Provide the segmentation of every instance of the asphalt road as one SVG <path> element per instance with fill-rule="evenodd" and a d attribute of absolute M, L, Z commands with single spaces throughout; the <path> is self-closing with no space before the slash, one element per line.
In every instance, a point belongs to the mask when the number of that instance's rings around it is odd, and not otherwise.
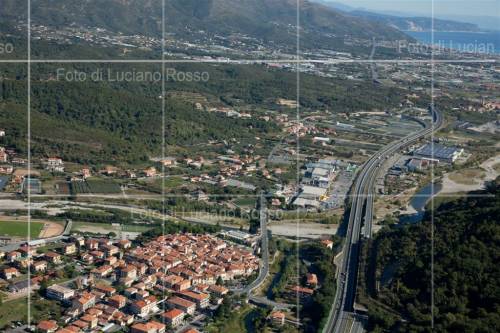
<path fill-rule="evenodd" d="M 265 199 L 263 195 L 261 195 L 260 200 L 260 214 L 261 248 L 262 264 L 259 273 L 258 277 L 244 289 L 244 292 L 249 294 L 263 283 L 269 273 L 269 259 L 268 242 L 267 219 L 267 204 Z"/>
<path fill-rule="evenodd" d="M 443 121 L 442 116 L 432 107 L 433 121 L 433 126 L 428 125 L 423 129 L 385 147 L 374 155 L 361 167 L 354 186 L 347 230 L 343 251 L 343 256 L 337 279 L 337 292 L 326 324 L 323 331 L 325 333 L 333 332 L 337 333 L 349 331 L 355 326 L 357 332 L 363 332 L 362 327 L 354 314 L 354 306 L 357 281 L 360 237 L 370 238 L 372 233 L 374 183 L 375 175 L 385 159 L 405 147 L 430 134 L 441 127 Z"/>
<path fill-rule="evenodd" d="M 251 302 L 262 305 L 270 306 L 279 309 L 283 309 L 290 308 L 292 305 L 272 301 L 265 297 L 261 297 L 252 295 L 252 292 L 256 289 L 260 287 L 267 277 L 269 273 L 269 260 L 268 237 L 267 222 L 268 218 L 267 209 L 267 204 L 264 195 L 261 195 L 260 200 L 260 227 L 261 233 L 260 237 L 261 243 L 261 253 L 262 259 L 258 277 L 244 288 L 232 291 L 238 294 L 246 294 Z"/>

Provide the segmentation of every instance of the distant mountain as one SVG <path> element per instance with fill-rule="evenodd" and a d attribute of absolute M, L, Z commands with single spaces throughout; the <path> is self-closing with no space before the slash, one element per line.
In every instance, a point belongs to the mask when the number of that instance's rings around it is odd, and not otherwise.
<path fill-rule="evenodd" d="M 392 26 L 400 30 L 407 31 L 430 31 L 434 28 L 435 31 L 462 31 L 475 32 L 480 30 L 478 26 L 474 24 L 447 20 L 437 19 L 432 20 L 431 18 L 425 17 L 400 17 L 389 15 L 374 13 L 360 10 L 356 10 L 348 13 L 354 16 L 366 18 L 372 20 Z"/>
<path fill-rule="evenodd" d="M 331 8 L 341 11 L 345 14 L 367 19 L 388 25 L 403 31 L 428 31 L 432 30 L 432 18 L 418 15 L 412 15 L 407 13 L 391 12 L 384 13 L 367 10 L 363 8 L 357 8 L 339 3 L 322 0 L 314 0 L 318 3 Z M 435 31 L 462 31 L 475 32 L 480 30 L 478 25 L 474 23 L 469 23 L 453 20 L 435 18 L 434 21 L 434 27 Z"/>
<path fill-rule="evenodd" d="M 201 30 L 207 33 L 227 35 L 237 33 L 260 39 L 265 42 L 272 42 L 282 44 L 295 45 L 296 36 L 297 0 L 166 0 L 166 33 L 183 36 L 191 32 Z M 85 26 L 100 27 L 112 31 L 126 34 L 161 35 L 162 0 L 38 0 L 32 4 L 32 20 L 34 24 L 50 25 L 54 27 Z M 335 38 L 351 37 L 369 39 L 373 37 L 384 39 L 408 39 L 405 35 L 382 22 L 346 15 L 332 8 L 304 0 L 300 0 L 300 22 L 303 47 L 331 47 L 339 45 Z M 25 4 L 15 0 L 3 0 L 0 19 L 19 19 L 23 17 L 26 10 Z"/>
<path fill-rule="evenodd" d="M 472 23 L 477 25 L 480 29 L 487 30 L 500 31 L 500 23 L 498 15 L 494 17 L 495 13 L 492 13 L 492 16 L 448 16 L 443 18 L 452 20 Z"/>
<path fill-rule="evenodd" d="M 317 3 L 339 10 L 346 12 L 349 12 L 360 9 L 362 8 L 358 8 L 347 5 L 343 3 L 337 2 L 333 2 L 325 0 L 313 0 Z"/>

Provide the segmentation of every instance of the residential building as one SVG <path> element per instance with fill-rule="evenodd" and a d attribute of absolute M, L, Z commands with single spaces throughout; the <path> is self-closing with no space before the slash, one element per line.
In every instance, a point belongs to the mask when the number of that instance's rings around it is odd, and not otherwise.
<path fill-rule="evenodd" d="M 162 316 L 165 320 L 165 321 L 169 326 L 173 328 L 176 327 L 181 324 L 184 318 L 185 314 L 185 312 L 179 309 L 175 308 L 162 314 Z"/>
<path fill-rule="evenodd" d="M 309 287 L 314 288 L 316 288 L 318 284 L 318 279 L 316 274 L 312 273 L 307 273 L 306 276 L 306 283 Z"/>
<path fill-rule="evenodd" d="M 67 300 L 71 298 L 75 295 L 75 291 L 72 289 L 62 286 L 55 284 L 56 285 L 49 286 L 46 291 L 46 294 L 47 298 L 51 299 L 55 299 L 61 301 Z"/>
<path fill-rule="evenodd" d="M 155 312 L 157 309 L 157 301 L 155 296 L 150 296 L 145 299 L 143 299 L 133 302 L 130 307 L 132 313 L 136 314 L 140 316 L 145 316 L 152 312 Z"/>
<path fill-rule="evenodd" d="M 218 297 L 222 297 L 227 294 L 229 290 L 226 288 L 222 286 L 216 285 L 211 285 L 208 287 L 208 291 Z"/>
<path fill-rule="evenodd" d="M 208 294 L 202 293 L 198 293 L 191 291 L 184 291 L 180 293 L 180 297 L 187 299 L 192 302 L 196 303 L 197 307 L 200 308 L 206 308 L 209 304 L 209 302 L 210 298 Z"/>
<path fill-rule="evenodd" d="M 139 323 L 132 325 L 130 332 L 131 333 L 164 333 L 166 328 L 167 327 L 163 324 L 155 321 L 150 321 L 146 323 Z"/>
<path fill-rule="evenodd" d="M 270 316 L 271 322 L 274 325 L 279 326 L 283 326 L 285 322 L 285 315 L 283 312 L 279 311 L 273 311 Z"/>
<path fill-rule="evenodd" d="M 50 157 L 43 162 L 45 169 L 54 172 L 64 172 L 64 163 L 61 158 L 55 157 Z"/>
<path fill-rule="evenodd" d="M 43 261 L 37 261 L 32 264 L 31 263 L 31 267 L 32 271 L 37 272 L 45 271 L 47 268 L 47 262 L 42 260 Z"/>
<path fill-rule="evenodd" d="M 16 269 L 18 268 L 11 267 L 7 267 L 9 268 L 4 268 L 2 271 L 2 277 L 7 280 L 9 280 L 20 275 L 20 272 Z"/>
<path fill-rule="evenodd" d="M 75 253 L 77 252 L 77 248 L 75 243 L 72 243 L 64 245 L 63 249 L 63 253 L 66 255 L 76 254 Z"/>
<path fill-rule="evenodd" d="M 127 298 L 121 295 L 114 295 L 110 297 L 109 296 L 108 302 L 110 305 L 118 309 L 123 308 L 126 304 Z"/>
<path fill-rule="evenodd" d="M 83 292 L 80 296 L 75 298 L 73 301 L 73 307 L 79 310 L 80 314 L 84 312 L 88 309 L 95 305 L 96 301 L 96 298 L 94 294 L 87 292 Z"/>
<path fill-rule="evenodd" d="M 20 252 L 16 251 L 10 251 L 5 257 L 7 261 L 12 262 L 21 258 L 22 256 L 22 254 Z"/>
<path fill-rule="evenodd" d="M 53 252 L 47 252 L 45 255 L 45 257 L 49 262 L 54 264 L 58 264 L 62 263 L 62 257 L 60 254 Z"/>
<path fill-rule="evenodd" d="M 44 320 L 39 322 L 36 328 L 37 330 L 37 332 L 46 333 L 54 333 L 58 329 L 58 325 L 56 321 L 52 320 Z"/>
<path fill-rule="evenodd" d="M 120 278 L 124 278 L 135 279 L 137 276 L 137 270 L 135 266 L 131 265 L 127 265 L 127 266 L 120 268 L 119 275 Z"/>
<path fill-rule="evenodd" d="M 97 327 L 98 321 L 97 317 L 95 316 L 90 315 L 86 314 L 81 317 L 80 318 L 81 321 L 85 322 L 90 329 L 93 329 Z"/>
<path fill-rule="evenodd" d="M 95 291 L 96 290 L 103 293 L 107 296 L 111 296 L 116 293 L 116 289 L 108 285 L 104 284 L 99 284 L 94 287 Z"/>
<path fill-rule="evenodd" d="M 179 297 L 172 297 L 167 300 L 167 305 L 173 308 L 176 308 L 181 310 L 191 315 L 195 312 L 196 308 L 196 304 L 192 302 Z"/>

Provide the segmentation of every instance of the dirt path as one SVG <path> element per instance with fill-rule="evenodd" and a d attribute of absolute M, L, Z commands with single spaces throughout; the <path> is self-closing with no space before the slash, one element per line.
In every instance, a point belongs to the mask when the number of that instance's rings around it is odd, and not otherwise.
<path fill-rule="evenodd" d="M 45 222 L 42 230 L 40 233 L 39 237 L 42 238 L 47 238 L 57 236 L 63 233 L 64 229 L 64 226 L 60 224 L 52 222 Z"/>

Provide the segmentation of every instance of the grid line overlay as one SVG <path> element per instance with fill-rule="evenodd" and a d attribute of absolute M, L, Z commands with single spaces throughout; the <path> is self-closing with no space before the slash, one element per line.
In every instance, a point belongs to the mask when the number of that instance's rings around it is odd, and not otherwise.
<path fill-rule="evenodd" d="M 32 155 L 31 150 L 31 64 L 48 63 L 141 63 L 160 64 L 162 71 L 161 104 L 162 124 L 162 159 L 166 159 L 166 128 L 165 71 L 165 67 L 167 63 L 228 64 L 244 65 L 260 63 L 292 63 L 296 65 L 296 120 L 299 125 L 301 118 L 300 96 L 301 90 L 301 64 L 305 63 L 330 64 L 366 64 L 389 63 L 401 63 L 418 65 L 431 64 L 431 106 L 435 105 L 435 97 L 434 93 L 435 83 L 434 77 L 436 64 L 467 63 L 497 63 L 497 59 L 435 59 L 434 48 L 431 48 L 431 59 L 356 59 L 352 60 L 330 59 L 302 59 L 300 51 L 300 0 L 297 0 L 296 53 L 295 59 L 254 59 L 232 60 L 178 60 L 165 58 L 165 25 L 165 0 L 162 0 L 162 54 L 160 60 L 148 60 L 132 59 L 128 60 L 96 59 L 31 59 L 31 0 L 27 0 L 28 5 L 27 34 L 27 59 L 13 60 L 0 60 L 0 63 L 21 63 L 27 65 L 27 144 L 28 174 L 31 178 Z M 434 328 L 434 212 L 435 196 L 431 195 L 431 284 L 431 328 Z M 162 162 L 162 235 L 165 236 L 165 225 L 167 214 L 165 199 L 170 196 L 165 193 L 165 166 Z M 28 232 L 27 237 L 29 246 L 31 239 L 31 227 L 32 197 L 31 188 L 28 184 L 27 189 Z M 31 326 L 31 260 L 28 260 L 28 309 L 27 317 L 28 325 Z M 296 173 L 297 187 L 300 183 L 300 138 L 297 132 L 296 155 Z M 297 241 L 297 284 L 300 284 L 300 243 Z M 431 42 L 434 46 L 435 1 L 432 0 L 432 21 Z M 431 166 L 431 193 L 434 193 L 435 172 L 433 163 Z M 296 236 L 300 238 L 300 214 L 297 210 L 296 229 Z M 434 123 L 432 123 L 431 142 L 431 152 L 434 159 Z M 300 299 L 297 292 L 296 296 L 297 308 L 297 319 L 300 324 Z M 443 196 L 456 197 L 462 196 L 449 194 Z M 252 195 L 243 195 L 247 198 Z"/>
<path fill-rule="evenodd" d="M 207 59 L 147 59 L 56 59 L 31 59 L 31 57 L 27 59 L 0 59 L 0 63 L 13 63 L 48 64 L 52 63 L 67 64 L 94 63 L 98 63 L 125 64 L 129 63 L 148 64 L 160 64 L 164 63 L 179 64 L 222 64 L 247 65 L 267 63 L 272 64 L 307 64 L 307 63 L 328 65 L 345 64 L 412 64 L 416 65 L 429 64 L 494 64 L 499 63 L 497 59 L 490 58 L 480 59 L 386 59 L 309 59 L 300 57 L 299 59 L 290 59 L 286 58 L 280 59 L 253 59 L 225 60 L 215 59 L 211 60 Z"/>
<path fill-rule="evenodd" d="M 433 331 L 434 327 L 435 316 L 434 309 L 434 246 L 435 238 L 434 231 L 435 233 L 434 224 L 434 196 L 435 188 L 434 184 L 435 180 L 435 168 L 434 163 L 431 163 L 431 201 L 430 205 L 431 209 L 431 224 L 431 263 L 430 261 L 431 269 L 431 293 L 430 297 L 431 323 L 431 328 Z M 430 82 L 431 86 L 431 107 L 435 108 L 435 57 L 434 48 L 431 48 L 431 78 Z M 431 44 L 435 45 L 435 0 L 431 0 Z M 435 125 L 433 119 L 431 122 L 431 156 L 434 161 L 435 157 L 435 148 L 434 144 L 435 134 Z M 434 117 L 434 113 L 432 110 L 432 117 Z"/>
<path fill-rule="evenodd" d="M 165 159 L 166 150 L 165 131 L 165 109 L 166 105 L 165 96 L 166 95 L 165 88 L 165 61 L 165 16 L 165 0 L 162 0 L 162 12 L 161 33 L 162 37 L 161 42 L 161 60 L 162 58 L 161 69 L 162 73 L 161 78 L 161 112 L 162 120 L 161 118 L 162 130 L 161 129 L 162 137 L 162 149 L 161 147 L 162 159 L 161 167 L 162 173 L 162 180 L 161 184 L 162 188 L 161 193 L 162 191 L 162 236 L 165 237 L 165 221 L 166 223 L 165 215 L 166 211 L 165 210 L 165 166 L 163 162 Z M 165 309 L 165 279 L 162 279 L 162 308 Z M 161 315 L 161 320 L 163 325 L 165 325 L 165 317 Z M 164 273 L 163 269 L 161 273 Z"/>
<path fill-rule="evenodd" d="M 299 126 L 301 117 L 300 112 L 300 78 L 301 80 L 300 71 L 301 58 L 300 49 L 300 0 L 297 0 L 296 23 L 296 72 L 296 116 L 297 126 Z M 300 183 L 300 134 L 297 130 L 296 139 L 296 169 L 297 173 L 296 178 L 297 191 Z M 300 286 L 300 242 L 296 242 L 296 255 L 297 259 L 296 268 L 296 282 L 297 286 Z M 296 314 L 297 322 L 300 322 L 300 301 L 299 292 L 295 293 L 296 299 Z M 300 239 L 300 213 L 297 209 L 296 224 L 296 235 L 297 239 Z"/>
<path fill-rule="evenodd" d="M 27 54 L 28 58 L 27 69 L 27 129 L 28 173 L 29 180 L 31 177 L 31 0 L 27 0 Z M 28 250 L 28 294 L 27 301 L 28 305 L 27 310 L 27 318 L 28 326 L 31 327 L 31 253 L 30 249 L 31 233 L 31 187 L 28 183 L 27 191 L 28 197 L 27 199 L 28 203 L 28 224 L 27 228 Z"/>

